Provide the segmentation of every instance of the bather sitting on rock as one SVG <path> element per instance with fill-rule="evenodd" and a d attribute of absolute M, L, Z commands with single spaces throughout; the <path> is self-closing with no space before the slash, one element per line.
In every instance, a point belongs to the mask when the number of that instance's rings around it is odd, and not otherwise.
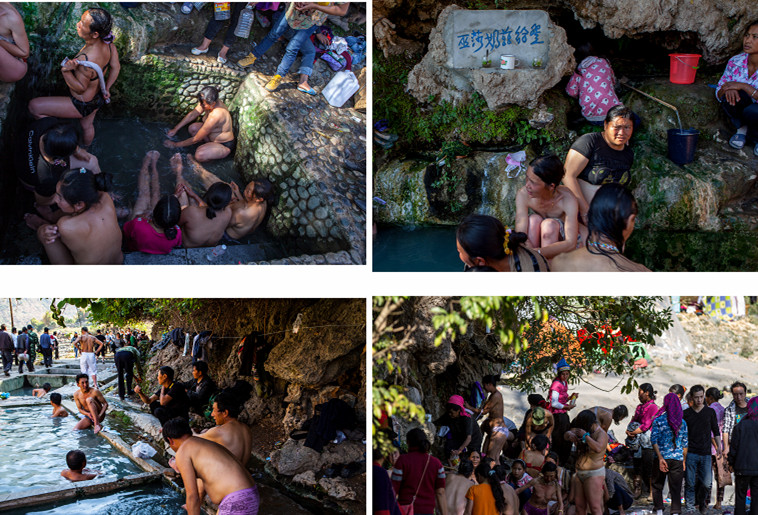
<path fill-rule="evenodd" d="M 0 82 L 13 83 L 23 78 L 28 70 L 26 61 L 29 56 L 29 44 L 22 17 L 9 2 L 0 2 Z"/>
<path fill-rule="evenodd" d="M 174 418 L 163 425 L 162 433 L 165 440 L 176 453 L 175 463 L 183 479 L 186 492 L 186 509 L 189 515 L 200 515 L 202 500 L 197 489 L 197 479 L 201 479 L 205 489 L 212 502 L 218 505 L 218 514 L 240 514 L 257 515 L 260 501 L 257 486 L 248 472 L 228 450 L 215 442 L 194 436 L 186 419 Z"/>
<path fill-rule="evenodd" d="M 584 246 L 574 251 L 556 257 L 551 264 L 553 271 L 584 271 L 588 272 L 651 271 L 644 266 L 634 262 L 623 255 L 625 244 L 633 232 L 637 211 L 637 204 L 632 194 L 624 187 L 618 184 L 606 184 L 599 189 L 592 200 L 588 215 L 588 223 L 589 235 Z"/>
<path fill-rule="evenodd" d="M 573 193 L 565 186 L 559 185 L 564 175 L 564 165 L 556 155 L 537 157 L 529 165 L 526 172 L 526 185 L 518 191 L 516 198 L 516 218 L 515 231 L 527 233 L 529 240 L 529 245 L 549 261 L 559 254 L 576 249 L 581 240 L 582 228 L 578 221 L 578 202 Z"/>
<path fill-rule="evenodd" d="M 181 230 L 178 225 L 181 214 L 181 207 L 177 198 L 167 194 L 160 198 L 160 190 L 159 177 L 156 166 L 159 155 L 158 151 L 152 150 L 146 153 L 138 179 L 138 197 L 131 213 L 131 218 L 123 227 L 125 247 L 127 251 L 137 251 L 152 254 L 169 254 L 173 248 L 181 246 L 182 242 Z"/>
<path fill-rule="evenodd" d="M 197 360 L 193 365 L 192 372 L 193 378 L 191 381 L 180 383 L 187 391 L 187 395 L 189 400 L 189 405 L 191 410 L 202 415 L 205 411 L 209 403 L 211 396 L 217 392 L 217 385 L 208 374 L 208 364 L 204 361 Z"/>
<path fill-rule="evenodd" d="M 95 434 L 102 430 L 101 422 L 103 421 L 108 407 L 108 403 L 100 390 L 89 387 L 89 376 L 83 373 L 76 376 L 76 383 L 80 389 L 74 393 L 73 397 L 76 405 L 80 412 L 84 416 L 73 428 L 79 430 L 86 429 L 92 426 Z"/>
<path fill-rule="evenodd" d="M 115 36 L 111 33 L 112 25 L 112 18 L 109 12 L 101 8 L 91 8 L 83 13 L 79 22 L 76 26 L 77 34 L 86 43 L 74 59 L 66 60 L 61 64 L 61 72 L 71 95 L 63 97 L 36 97 L 29 102 L 29 112 L 37 119 L 54 116 L 56 117 L 80 119 L 84 134 L 84 145 L 91 145 L 95 134 L 94 119 L 98 111 L 110 98 L 110 91 L 120 72 L 120 66 L 117 48 L 113 43 Z M 105 73 L 110 68 L 106 81 Z"/>
<path fill-rule="evenodd" d="M 62 471 L 61 476 L 73 482 L 84 481 L 94 479 L 97 475 L 97 473 L 86 469 L 86 455 L 80 450 L 72 450 L 67 453 L 66 458 L 66 463 L 69 468 Z"/>
<path fill-rule="evenodd" d="M 122 234 L 118 223 L 116 209 L 112 199 L 106 192 L 110 187 L 111 175 L 106 173 L 96 174 L 87 169 L 81 168 L 66 172 L 56 186 L 55 201 L 64 214 L 55 224 L 50 224 L 37 215 L 29 214 L 25 215 L 26 224 L 37 232 L 37 237 L 43 245 L 51 264 L 120 264 L 124 261 L 121 249 Z"/>
<path fill-rule="evenodd" d="M 58 417 L 63 418 L 68 416 L 68 412 L 65 408 L 61 406 L 62 398 L 61 394 L 56 392 L 50 395 L 50 401 L 53 411 L 51 417 L 54 418 Z"/>
<path fill-rule="evenodd" d="M 65 121 L 52 117 L 48 117 L 31 122 L 25 140 L 25 151 L 16 153 L 16 167 L 19 180 L 25 188 L 34 192 L 36 209 L 46 221 L 54 222 L 64 214 L 53 201 L 56 185 L 64 172 L 70 169 L 88 168 L 95 174 L 100 174 L 99 164 L 96 157 L 79 147 L 80 129 L 69 121 Z"/>
<path fill-rule="evenodd" d="M 195 159 L 200 162 L 222 159 L 233 153 L 235 148 L 235 140 L 231 116 L 226 105 L 219 100 L 219 92 L 215 87 L 206 86 L 197 95 L 199 102 L 198 106 L 189 113 L 172 129 L 167 134 L 169 138 L 173 138 L 180 129 L 189 123 L 190 138 L 177 142 L 168 139 L 163 142 L 167 148 L 180 148 L 200 144 L 194 155 Z M 204 122 L 190 123 L 205 114 L 207 115 Z"/>
<path fill-rule="evenodd" d="M 157 373 L 157 377 L 160 388 L 149 399 L 143 392 L 139 385 L 135 386 L 134 391 L 144 403 L 149 405 L 151 411 L 156 418 L 164 425 L 167 421 L 175 417 L 180 417 L 186 420 L 189 418 L 188 409 L 189 405 L 187 395 L 183 386 L 179 383 L 174 381 L 174 370 L 168 366 L 161 366 Z"/>
<path fill-rule="evenodd" d="M 227 183 L 214 183 L 206 192 L 203 198 L 199 197 L 185 181 L 182 174 L 183 167 L 181 155 L 177 153 L 171 159 L 171 168 L 177 174 L 175 195 L 183 208 L 179 224 L 183 232 L 183 244 L 185 248 L 208 247 L 213 247 L 222 239 L 232 218 L 232 211 L 229 205 L 232 197 L 232 189 Z"/>
<path fill-rule="evenodd" d="M 252 233 L 265 222 L 270 207 L 273 201 L 273 186 L 269 180 L 264 178 L 256 178 L 249 182 L 242 194 L 234 181 L 228 183 L 232 190 L 232 200 L 230 204 L 232 211 L 232 219 L 225 233 L 226 237 L 233 241 Z M 189 159 L 190 164 L 201 179 L 205 187 L 209 188 L 216 183 L 224 183 L 217 176 L 207 170 L 190 156 Z"/>

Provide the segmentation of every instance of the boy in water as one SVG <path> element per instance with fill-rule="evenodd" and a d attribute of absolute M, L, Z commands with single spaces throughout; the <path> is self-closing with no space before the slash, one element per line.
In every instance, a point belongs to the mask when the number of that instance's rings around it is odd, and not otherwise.
<path fill-rule="evenodd" d="M 32 394 L 35 397 L 43 397 L 48 393 L 49 393 L 51 389 L 51 385 L 48 383 L 44 383 L 41 388 L 37 388 L 33 389 Z"/>
<path fill-rule="evenodd" d="M 86 465 L 86 456 L 81 450 L 72 450 L 67 453 L 66 458 L 66 463 L 69 468 L 62 471 L 61 476 L 73 482 L 90 480 L 96 477 L 97 473 L 85 469 Z"/>
<path fill-rule="evenodd" d="M 59 417 L 63 418 L 68 416 L 67 410 L 61 406 L 62 398 L 60 393 L 52 393 L 50 396 L 50 401 L 53 408 L 52 418 Z"/>

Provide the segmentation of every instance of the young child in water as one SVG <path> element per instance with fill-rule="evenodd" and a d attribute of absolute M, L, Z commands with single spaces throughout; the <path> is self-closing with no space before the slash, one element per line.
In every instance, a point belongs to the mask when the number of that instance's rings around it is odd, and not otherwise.
<path fill-rule="evenodd" d="M 85 454 L 79 450 L 72 450 L 67 453 L 66 458 L 66 463 L 69 468 L 61 472 L 61 476 L 73 482 L 90 480 L 96 477 L 97 473 L 85 469 L 87 463 Z"/>
<path fill-rule="evenodd" d="M 50 396 L 50 402 L 53 408 L 53 412 L 51 416 L 54 418 L 59 417 L 63 418 L 68 416 L 67 410 L 61 406 L 62 398 L 60 393 L 51 393 Z"/>

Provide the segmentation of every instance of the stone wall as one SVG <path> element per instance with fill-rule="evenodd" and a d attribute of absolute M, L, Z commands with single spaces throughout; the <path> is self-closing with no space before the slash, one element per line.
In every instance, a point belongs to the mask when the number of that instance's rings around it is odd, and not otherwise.
<path fill-rule="evenodd" d="M 235 163 L 246 179 L 262 175 L 268 177 L 277 187 L 279 198 L 267 226 L 268 230 L 288 245 L 308 254 L 348 250 L 354 263 L 365 263 L 365 140 L 365 115 L 352 109 L 334 109 L 320 96 L 303 99 L 303 95 L 291 87 L 271 96 L 263 87 L 267 78 L 251 73 L 246 78 L 231 106 L 238 119 L 239 133 Z"/>

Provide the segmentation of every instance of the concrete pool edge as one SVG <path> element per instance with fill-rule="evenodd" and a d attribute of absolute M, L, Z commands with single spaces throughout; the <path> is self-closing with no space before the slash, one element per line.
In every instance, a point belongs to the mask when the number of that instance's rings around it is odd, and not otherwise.
<path fill-rule="evenodd" d="M 45 488 L 36 488 L 14 493 L 0 494 L 0 511 L 22 508 L 54 502 L 101 494 L 144 484 L 160 480 L 163 475 L 159 472 L 145 472 L 134 474 L 114 480 L 100 480 L 96 479 L 80 482 L 68 487 L 52 490 Z"/>

